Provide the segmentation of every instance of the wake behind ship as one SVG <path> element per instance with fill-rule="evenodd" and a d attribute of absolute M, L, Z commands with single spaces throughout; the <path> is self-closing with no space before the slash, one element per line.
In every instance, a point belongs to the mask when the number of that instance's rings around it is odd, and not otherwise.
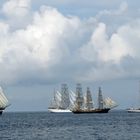
<path fill-rule="evenodd" d="M 8 100 L 4 94 L 4 93 L 1 87 L 0 88 L 0 114 L 1 116 L 3 112 L 9 105 L 9 104 Z"/>
<path fill-rule="evenodd" d="M 108 97 L 108 98 L 103 99 L 101 88 L 99 88 L 98 99 L 98 108 L 94 108 L 92 98 L 91 93 L 89 88 L 87 88 L 87 91 L 85 97 L 83 97 L 81 85 L 79 84 L 78 83 L 76 90 L 76 99 L 74 105 L 74 109 L 73 107 L 72 112 L 77 114 L 82 113 L 108 113 L 109 110 L 117 106 L 117 105 L 112 99 Z"/>

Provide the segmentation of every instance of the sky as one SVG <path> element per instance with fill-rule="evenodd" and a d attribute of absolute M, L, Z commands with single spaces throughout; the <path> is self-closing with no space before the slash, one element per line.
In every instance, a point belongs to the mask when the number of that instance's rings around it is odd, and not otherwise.
<path fill-rule="evenodd" d="M 12 105 L 6 111 L 46 111 L 50 103 L 53 93 L 54 88 L 60 90 L 62 83 L 67 83 L 70 89 L 75 90 L 76 83 L 81 83 L 83 88 L 83 94 L 86 90 L 86 86 L 90 86 L 94 99 L 96 99 L 98 88 L 101 85 L 104 96 L 110 96 L 119 104 L 118 108 L 120 109 L 138 105 L 140 101 L 139 91 L 140 67 L 140 46 L 140 15 L 139 0 L 130 1 L 132 0 L 114 0 L 94 1 L 88 0 L 84 1 L 78 0 L 13 0 L 1 0 L 0 3 L 0 84 L 3 88 L 7 97 Z"/>

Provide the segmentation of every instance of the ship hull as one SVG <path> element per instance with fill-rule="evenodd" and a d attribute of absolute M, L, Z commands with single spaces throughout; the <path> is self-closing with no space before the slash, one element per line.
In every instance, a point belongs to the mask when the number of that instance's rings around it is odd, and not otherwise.
<path fill-rule="evenodd" d="M 88 110 L 90 111 L 86 110 L 73 110 L 72 112 L 76 114 L 90 113 L 109 113 L 107 112 L 111 109 L 107 108 L 104 108 L 106 109 L 100 109 Z"/>
<path fill-rule="evenodd" d="M 66 109 L 48 109 L 49 112 L 54 113 L 67 113 L 72 112 L 70 110 Z"/>
<path fill-rule="evenodd" d="M 4 110 L 0 110 L 0 115 L 2 115 L 3 111 Z"/>
<path fill-rule="evenodd" d="M 5 109 L 6 108 L 0 108 L 0 115 L 2 115 L 2 114 Z"/>

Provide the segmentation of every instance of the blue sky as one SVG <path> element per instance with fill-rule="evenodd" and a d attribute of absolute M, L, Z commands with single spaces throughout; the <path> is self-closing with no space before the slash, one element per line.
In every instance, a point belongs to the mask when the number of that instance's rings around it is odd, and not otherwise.
<path fill-rule="evenodd" d="M 72 90 L 75 90 L 75 84 L 78 82 L 82 83 L 84 92 L 88 84 L 96 96 L 98 86 L 102 86 L 105 96 L 110 96 L 119 103 L 119 108 L 126 108 L 132 105 L 138 105 L 137 97 L 138 98 L 139 87 L 138 83 L 140 76 L 140 58 L 139 54 L 140 50 L 139 43 L 140 45 L 140 20 L 139 16 L 140 14 L 139 1 L 124 0 L 114 0 L 96 1 L 87 0 L 82 2 L 79 0 L 76 1 L 72 0 L 20 0 L 2 0 L 0 3 L 0 71 L 0 83 L 4 89 L 12 105 L 6 110 L 13 111 L 33 111 L 46 110 L 51 100 L 53 89 L 54 87 L 60 89 L 61 83 L 67 83 Z"/>

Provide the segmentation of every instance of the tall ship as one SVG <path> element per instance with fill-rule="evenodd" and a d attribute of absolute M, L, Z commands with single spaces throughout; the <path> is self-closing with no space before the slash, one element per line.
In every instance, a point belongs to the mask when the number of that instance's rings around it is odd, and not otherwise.
<path fill-rule="evenodd" d="M 8 100 L 4 94 L 3 89 L 2 91 L 2 87 L 0 87 L 0 115 L 2 115 L 3 111 L 10 105 L 8 101 Z"/>
<path fill-rule="evenodd" d="M 60 113 L 72 112 L 70 110 L 71 104 L 71 100 L 72 100 L 70 96 L 67 84 L 62 84 L 61 88 L 61 92 L 54 90 L 54 93 L 53 98 L 51 102 L 51 104 L 48 109 L 49 112 Z"/>
<path fill-rule="evenodd" d="M 98 98 L 98 106 L 96 109 L 94 106 L 90 90 L 90 89 L 88 86 L 85 96 L 83 96 L 82 89 L 81 85 L 79 84 L 77 84 L 76 91 L 76 98 L 74 104 L 74 106 L 71 111 L 74 113 L 78 113 L 76 114 L 81 113 L 108 113 L 108 111 L 117 106 L 116 102 L 112 100 L 112 99 L 108 97 L 104 99 L 102 93 L 101 87 L 99 87 Z"/>

